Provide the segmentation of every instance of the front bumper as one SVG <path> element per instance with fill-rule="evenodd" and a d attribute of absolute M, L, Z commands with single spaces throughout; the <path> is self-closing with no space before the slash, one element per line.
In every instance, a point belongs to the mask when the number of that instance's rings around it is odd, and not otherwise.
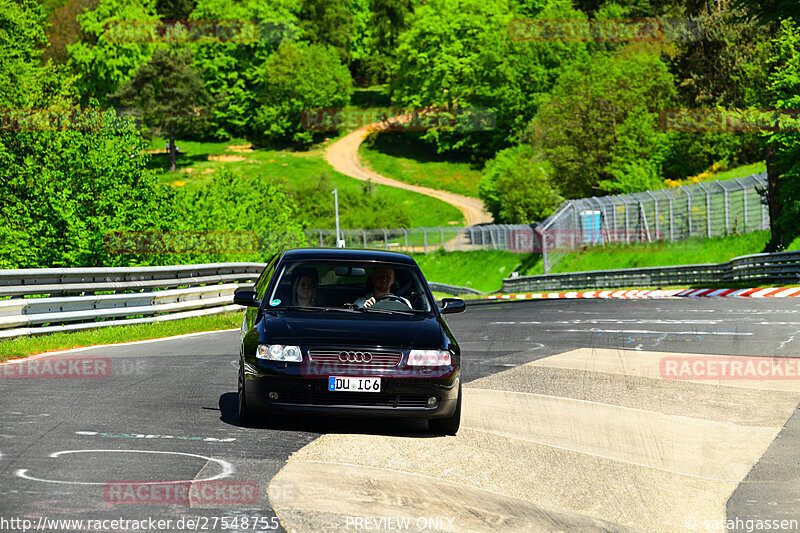
<path fill-rule="evenodd" d="M 401 368 L 369 372 L 350 369 L 322 375 L 307 364 L 303 365 L 250 360 L 245 366 L 245 387 L 248 405 L 258 411 L 292 413 L 324 413 L 330 415 L 357 416 L 390 416 L 427 419 L 451 416 L 456 408 L 460 378 L 459 368 L 451 367 L 425 373 L 419 369 Z M 380 393 L 360 392 L 328 391 L 328 375 L 356 377 L 381 377 L 381 389 Z M 430 397 L 438 398 L 435 406 L 428 406 L 427 402 Z M 271 392 L 277 393 L 278 399 L 272 400 L 268 397 Z"/>

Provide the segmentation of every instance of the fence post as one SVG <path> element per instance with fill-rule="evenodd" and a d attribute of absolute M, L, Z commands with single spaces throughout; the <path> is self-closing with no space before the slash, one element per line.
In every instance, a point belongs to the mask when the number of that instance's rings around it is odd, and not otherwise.
<path fill-rule="evenodd" d="M 619 239 L 617 239 L 617 235 L 616 233 L 618 224 L 617 223 L 617 204 L 609 198 L 609 201 L 612 205 L 613 230 L 612 234 L 615 242 Z"/>
<path fill-rule="evenodd" d="M 469 226 L 470 235 L 471 243 L 470 241 L 471 250 L 474 251 L 475 244 L 474 240 L 475 242 L 474 228 L 471 226 Z"/>
<path fill-rule="evenodd" d="M 461 252 L 461 232 L 462 228 L 458 227 L 456 227 L 456 236 L 457 250 Z"/>
<path fill-rule="evenodd" d="M 729 220 L 729 209 L 728 192 L 726 188 L 718 180 L 714 182 L 723 190 L 724 196 L 724 202 L 725 224 L 725 233 L 726 235 L 730 233 Z"/>
<path fill-rule="evenodd" d="M 384 235 L 384 239 L 385 249 L 388 249 L 388 235 L 386 229 L 382 228 L 381 229 Z"/>
<path fill-rule="evenodd" d="M 648 195 L 652 197 L 654 202 L 654 215 L 655 221 L 656 239 L 660 239 L 660 226 L 659 219 L 658 204 L 658 200 L 656 196 L 650 191 L 646 191 Z"/>
<path fill-rule="evenodd" d="M 674 222 L 673 201 L 673 197 L 670 195 L 668 195 L 669 205 L 669 209 L 670 231 L 670 241 L 674 241 Z"/>
<path fill-rule="evenodd" d="M 708 238 L 712 238 L 711 219 L 711 203 L 710 192 L 702 182 L 697 184 L 705 191 L 706 195 L 707 224 L 707 234 Z"/>
<path fill-rule="evenodd" d="M 683 190 L 687 195 L 688 224 L 689 237 L 693 236 L 693 231 L 692 200 L 691 193 L 685 187 L 681 185 L 679 189 Z"/>
<path fill-rule="evenodd" d="M 735 180 L 741 188 L 743 193 L 744 205 L 744 233 L 747 233 L 748 215 L 748 201 L 747 197 L 748 187 L 744 186 L 740 178 L 735 178 Z"/>
<path fill-rule="evenodd" d="M 492 243 L 494 249 L 497 250 L 497 241 L 494 234 L 493 228 L 489 228 L 488 230 Z"/>
<path fill-rule="evenodd" d="M 534 232 L 539 235 L 540 239 L 543 259 L 543 274 L 547 274 L 549 269 L 548 266 L 548 261 L 546 241 L 546 237 L 544 231 L 537 227 L 534 228 Z"/>
<path fill-rule="evenodd" d="M 367 241 L 366 232 L 362 229 L 360 229 L 363 239 L 363 245 L 365 249 L 369 246 L 367 246 Z"/>
<path fill-rule="evenodd" d="M 443 228 L 439 226 L 436 227 L 440 230 L 441 240 L 441 246 L 443 250 L 445 246 L 445 244 Z"/>
<path fill-rule="evenodd" d="M 485 231 L 487 230 L 483 227 L 482 226 L 481 231 L 482 249 L 485 250 L 486 250 L 487 246 L 487 240 L 485 236 Z"/>
<path fill-rule="evenodd" d="M 422 229 L 424 237 L 424 253 L 427 253 L 427 233 L 425 228 L 424 227 L 420 228 Z"/>
<path fill-rule="evenodd" d="M 648 243 L 651 242 L 651 238 L 648 223 L 646 217 L 646 212 L 642 202 L 638 200 L 640 215 L 642 218 L 644 226 L 646 238 Z"/>
<path fill-rule="evenodd" d="M 624 205 L 625 211 L 625 225 L 626 239 L 626 243 L 630 243 L 630 235 L 629 216 L 628 203 L 624 200 L 622 200 Z"/>
<path fill-rule="evenodd" d="M 405 241 L 405 249 L 407 253 L 409 251 L 408 236 L 407 230 L 405 228 L 401 228 L 402 232 L 403 230 Z"/>
<path fill-rule="evenodd" d="M 323 234 L 321 229 L 318 229 L 320 240 L 320 247 L 322 247 L 324 246 L 323 241 Z"/>

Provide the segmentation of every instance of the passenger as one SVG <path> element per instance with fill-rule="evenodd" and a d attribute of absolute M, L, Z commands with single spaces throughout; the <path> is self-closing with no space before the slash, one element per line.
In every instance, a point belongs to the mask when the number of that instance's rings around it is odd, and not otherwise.
<path fill-rule="evenodd" d="M 394 269 L 387 267 L 377 267 L 368 279 L 368 283 L 371 283 L 373 290 L 365 295 L 357 299 L 354 304 L 359 307 L 369 308 L 376 302 L 377 298 L 391 294 L 391 290 L 395 280 L 395 274 Z"/>
<path fill-rule="evenodd" d="M 316 289 L 318 282 L 318 274 L 317 269 L 301 267 L 294 270 L 291 275 L 292 285 L 293 305 L 304 306 L 315 306 Z"/>

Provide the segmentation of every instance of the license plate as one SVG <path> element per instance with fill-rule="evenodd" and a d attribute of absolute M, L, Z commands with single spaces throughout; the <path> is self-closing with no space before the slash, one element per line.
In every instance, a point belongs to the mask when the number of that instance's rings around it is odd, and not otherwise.
<path fill-rule="evenodd" d="M 331 376 L 328 382 L 328 391 L 370 392 L 380 392 L 381 388 L 381 378 L 338 377 Z"/>

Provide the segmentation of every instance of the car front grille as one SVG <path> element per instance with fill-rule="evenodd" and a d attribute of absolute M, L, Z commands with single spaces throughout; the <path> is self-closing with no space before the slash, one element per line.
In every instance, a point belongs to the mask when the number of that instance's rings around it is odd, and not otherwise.
<path fill-rule="evenodd" d="M 319 349 L 315 348 L 308 351 L 309 360 L 313 363 L 323 365 L 346 365 L 353 368 L 387 369 L 397 367 L 402 359 L 402 352 L 398 350 L 372 349 L 368 348 L 336 349 Z M 369 354 L 369 361 L 363 361 L 365 354 Z M 351 360 L 347 360 L 349 355 L 351 359 L 360 359 L 355 361 Z"/>
<path fill-rule="evenodd" d="M 273 402 L 279 404 L 324 406 L 364 406 L 406 408 L 428 408 L 427 402 L 428 396 L 421 395 L 345 392 L 347 391 L 334 392 L 326 391 L 322 392 L 293 391 L 280 393 L 279 399 Z"/>

